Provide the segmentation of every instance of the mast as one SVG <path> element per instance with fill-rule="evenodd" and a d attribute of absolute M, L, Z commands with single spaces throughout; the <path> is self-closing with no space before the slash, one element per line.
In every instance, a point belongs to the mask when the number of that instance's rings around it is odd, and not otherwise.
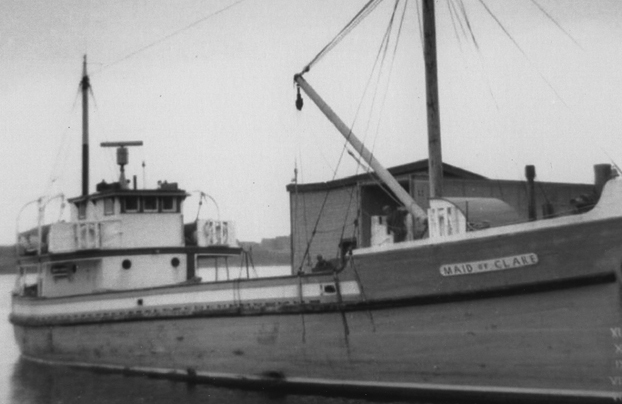
<path fill-rule="evenodd" d="M 417 222 L 422 223 L 427 219 L 426 213 L 416 203 L 410 195 L 397 181 L 376 159 L 373 155 L 354 134 L 350 128 L 344 123 L 315 91 L 301 75 L 298 74 L 294 76 L 294 80 L 301 89 L 306 93 L 322 112 L 367 163 L 413 216 Z M 301 99 L 299 98 L 297 104 L 302 107 Z"/>
<path fill-rule="evenodd" d="M 424 43 L 424 57 L 425 63 L 426 85 L 427 120 L 428 130 L 428 147 L 429 151 L 428 164 L 430 192 L 430 198 L 443 197 L 443 192 L 442 188 L 443 174 L 441 145 L 440 128 L 440 117 L 438 87 L 436 41 L 435 18 L 434 4 L 435 0 L 422 0 Z"/>
<path fill-rule="evenodd" d="M 83 69 L 83 75 L 80 84 L 82 95 L 82 174 L 82 195 L 85 196 L 89 194 L 89 147 L 88 124 L 88 93 L 90 86 L 90 81 L 87 72 L 87 58 L 84 54 Z"/>

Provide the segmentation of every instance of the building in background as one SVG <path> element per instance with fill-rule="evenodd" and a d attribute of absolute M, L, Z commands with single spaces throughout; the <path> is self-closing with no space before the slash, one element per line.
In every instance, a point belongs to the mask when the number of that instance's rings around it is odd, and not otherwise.
<path fill-rule="evenodd" d="M 307 270 L 314 265 L 315 258 L 319 253 L 328 259 L 339 258 L 343 252 L 351 248 L 368 247 L 372 245 L 374 218 L 383 217 L 383 207 L 388 206 L 394 209 L 399 207 L 397 200 L 373 173 L 365 173 L 328 182 L 303 184 L 292 183 L 287 186 L 290 200 L 291 240 L 291 254 L 293 271 Z M 458 198 L 465 200 L 480 198 L 482 202 L 478 206 L 501 204 L 512 208 L 517 221 L 529 221 L 529 187 L 527 181 L 494 180 L 448 164 L 443 164 L 444 186 L 444 197 L 449 199 Z M 572 213 L 576 207 L 570 201 L 582 195 L 592 195 L 595 191 L 594 184 L 581 184 L 538 182 L 534 185 L 535 215 L 537 219 Z M 429 207 L 428 160 L 422 160 L 390 168 L 390 172 L 424 210 Z M 462 206 L 468 219 L 477 216 L 476 203 L 472 202 L 471 216 L 467 202 L 463 202 Z"/>

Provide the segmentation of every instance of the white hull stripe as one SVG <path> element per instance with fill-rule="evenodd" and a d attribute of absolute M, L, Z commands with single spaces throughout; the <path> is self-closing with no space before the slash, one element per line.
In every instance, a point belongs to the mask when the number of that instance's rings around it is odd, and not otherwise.
<path fill-rule="evenodd" d="M 208 290 L 144 296 L 137 294 L 137 296 L 112 299 L 104 293 L 105 299 L 97 300 L 91 300 L 92 296 L 87 300 L 76 298 L 75 302 L 54 303 L 49 301 L 32 304 L 28 302 L 16 302 L 13 306 L 13 314 L 19 316 L 50 316 L 108 312 L 123 310 L 131 310 L 172 306 L 206 305 L 257 302 L 300 301 L 299 285 L 290 285 L 250 288 L 235 288 L 220 290 Z M 336 292 L 326 292 L 325 287 L 331 286 L 334 291 L 335 283 L 329 282 L 302 285 L 302 293 L 305 300 L 317 299 L 323 296 L 336 299 Z M 360 294 L 360 289 L 355 281 L 340 282 L 340 289 L 342 296 L 355 296 Z M 142 300 L 142 305 L 138 306 L 137 299 Z"/>
<path fill-rule="evenodd" d="M 366 389 L 400 393 L 408 392 L 413 395 L 424 393 L 429 394 L 444 395 L 453 394 L 456 398 L 468 394 L 474 396 L 497 396 L 505 398 L 531 398 L 541 400 L 546 399 L 557 400 L 562 399 L 566 402 L 584 402 L 585 400 L 612 401 L 617 402 L 622 400 L 622 392 L 615 391 L 527 388 L 461 385 L 426 383 L 407 383 L 325 379 L 317 378 L 293 377 L 285 377 L 281 379 L 251 375 L 213 372 L 197 371 L 190 375 L 188 371 L 174 368 L 132 367 L 117 365 L 48 360 L 22 355 L 26 360 L 48 365 L 59 365 L 79 368 L 108 370 L 148 375 L 156 375 L 173 378 L 185 377 L 189 379 L 221 380 L 236 381 L 241 384 L 245 382 L 284 383 L 304 386 L 331 387 L 342 390 L 358 391 Z"/>

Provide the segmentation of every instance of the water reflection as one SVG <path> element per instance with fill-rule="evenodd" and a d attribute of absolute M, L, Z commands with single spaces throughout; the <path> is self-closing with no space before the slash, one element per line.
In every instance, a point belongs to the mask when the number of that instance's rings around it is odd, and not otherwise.
<path fill-rule="evenodd" d="M 20 358 L 14 365 L 11 381 L 10 403 L 15 404 L 122 404 L 142 403 L 165 404 L 175 403 L 202 404 L 211 403 L 222 404 L 226 403 L 247 404 L 343 404 L 370 403 L 370 401 L 360 398 L 331 397 L 293 394 L 282 394 L 272 391 L 261 391 L 222 387 L 203 384 L 197 384 L 118 373 L 104 372 L 61 366 L 56 366 L 34 363 Z"/>
<path fill-rule="evenodd" d="M 118 373 L 98 372 L 61 366 L 53 366 L 38 364 L 21 359 L 15 364 L 11 382 L 12 387 L 11 400 L 12 404 L 40 404 L 107 403 L 146 403 L 161 404 L 180 403 L 245 403 L 294 402 L 289 400 L 266 395 L 261 392 L 221 388 L 207 385 L 198 385 L 139 376 L 128 376 Z"/>

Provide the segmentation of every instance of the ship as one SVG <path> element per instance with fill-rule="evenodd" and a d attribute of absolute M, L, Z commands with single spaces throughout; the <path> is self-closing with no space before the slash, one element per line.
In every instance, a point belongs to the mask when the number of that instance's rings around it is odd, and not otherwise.
<path fill-rule="evenodd" d="M 13 294 L 10 319 L 22 356 L 29 361 L 201 382 L 335 394 L 464 400 L 529 400 L 545 402 L 608 402 L 622 400 L 622 183 L 607 172 L 593 204 L 572 214 L 494 226 L 473 223 L 474 206 L 492 207 L 490 215 L 508 212 L 506 206 L 495 200 L 459 200 L 443 196 L 434 47 L 434 0 L 423 0 L 428 105 L 430 193 L 429 209 L 423 210 L 355 136 L 306 80 L 307 68 L 293 78 L 298 90 L 297 107 L 302 108 L 302 90 L 348 140 L 400 203 L 407 236 L 399 239 L 387 216 L 377 218 L 376 225 L 386 237 L 369 247 L 342 247 L 340 257 L 308 271 L 292 269 L 289 275 L 268 277 L 243 276 L 218 278 L 222 268 L 228 276 L 229 261 L 245 258 L 230 221 L 204 220 L 183 224 L 182 206 L 188 194 L 175 183 L 160 183 L 157 189 L 139 189 L 124 177 L 128 148 L 141 142 L 108 142 L 102 146 L 116 147 L 120 173 L 118 181 L 98 184 L 95 193 L 88 193 L 88 142 L 83 143 L 83 195 L 69 199 L 70 221 L 44 224 L 18 234 L 18 280 Z M 88 91 L 90 84 L 85 64 L 82 80 L 84 138 L 88 138 Z M 204 280 L 196 273 L 202 265 L 212 269 L 214 276 Z M 49 199 L 35 201 L 41 216 Z"/>

